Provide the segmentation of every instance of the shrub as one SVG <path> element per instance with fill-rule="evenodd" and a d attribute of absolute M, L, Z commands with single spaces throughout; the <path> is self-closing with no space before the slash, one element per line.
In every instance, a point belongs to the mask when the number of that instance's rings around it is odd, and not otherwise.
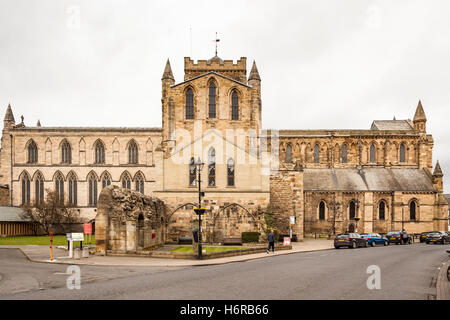
<path fill-rule="evenodd" d="M 242 232 L 241 236 L 242 240 L 243 243 L 256 242 L 260 241 L 259 240 L 260 233 L 258 232 Z"/>

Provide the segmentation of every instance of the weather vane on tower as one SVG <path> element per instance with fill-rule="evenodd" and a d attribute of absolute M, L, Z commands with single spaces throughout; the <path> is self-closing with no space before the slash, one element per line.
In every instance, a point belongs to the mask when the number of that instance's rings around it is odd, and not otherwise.
<path fill-rule="evenodd" d="M 215 56 L 219 56 L 217 54 L 217 43 L 221 40 L 217 38 L 217 31 L 216 34 L 216 39 L 212 41 L 215 41 Z"/>

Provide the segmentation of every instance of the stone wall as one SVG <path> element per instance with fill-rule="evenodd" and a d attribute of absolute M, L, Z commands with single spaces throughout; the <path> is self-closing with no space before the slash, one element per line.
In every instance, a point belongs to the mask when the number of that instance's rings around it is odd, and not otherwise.
<path fill-rule="evenodd" d="M 156 198 L 145 196 L 138 192 L 133 191 L 115 186 L 110 186 L 103 189 L 100 195 L 98 205 L 98 213 L 95 220 L 96 226 L 96 252 L 105 255 L 109 252 L 118 253 L 132 253 L 164 244 L 165 238 L 164 234 L 166 218 L 166 208 L 164 202 Z"/>
<path fill-rule="evenodd" d="M 0 206 L 8 206 L 10 203 L 10 196 L 9 187 L 7 186 L 0 186 Z"/>

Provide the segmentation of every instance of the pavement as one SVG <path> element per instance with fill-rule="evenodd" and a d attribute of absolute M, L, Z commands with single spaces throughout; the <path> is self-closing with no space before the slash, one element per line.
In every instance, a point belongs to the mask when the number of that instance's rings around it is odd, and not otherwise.
<path fill-rule="evenodd" d="M 177 267 L 198 266 L 215 265 L 259 259 L 288 254 L 334 249 L 333 240 L 319 239 L 306 239 L 301 242 L 291 242 L 292 250 L 278 250 L 275 248 L 275 253 L 259 253 L 212 259 L 204 260 L 200 260 L 164 258 L 138 257 L 130 256 L 131 257 L 115 256 L 100 256 L 92 255 L 88 258 L 84 258 L 77 260 L 68 258 L 68 251 L 64 249 L 54 248 L 53 253 L 54 260 L 50 262 L 50 250 L 49 246 L 35 245 L 2 245 L 0 248 L 11 248 L 20 249 L 27 258 L 33 262 L 61 264 L 82 265 L 117 266 L 137 266 L 160 267 Z"/>
<path fill-rule="evenodd" d="M 446 262 L 444 262 L 441 268 L 437 277 L 436 284 L 436 299 L 439 300 L 450 300 L 450 280 L 447 276 L 447 271 L 449 267 L 450 269 L 450 259 Z"/>

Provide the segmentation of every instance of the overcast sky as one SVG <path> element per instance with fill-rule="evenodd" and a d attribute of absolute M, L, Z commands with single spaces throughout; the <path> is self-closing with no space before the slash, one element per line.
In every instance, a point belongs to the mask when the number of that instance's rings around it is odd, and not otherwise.
<path fill-rule="evenodd" d="M 412 119 L 420 98 L 428 119 L 427 126 L 435 141 L 433 164 L 439 159 L 444 173 L 445 191 L 450 193 L 450 138 L 448 134 L 450 108 L 450 1 L 376 1 L 319 1 L 242 1 L 138 1 L 88 0 L 84 1 L 44 0 L 0 0 L 0 106 L 3 111 L 10 102 L 17 122 L 23 114 L 27 125 L 34 126 L 39 118 L 43 126 L 92 126 L 161 127 L 161 79 L 166 59 L 170 59 L 176 82 L 183 81 L 183 56 L 189 56 L 196 60 L 211 58 L 214 54 L 215 31 L 220 36 L 219 56 L 224 59 L 248 58 L 248 70 L 255 59 L 262 79 L 263 127 L 277 129 L 368 129 L 374 119 Z"/>

